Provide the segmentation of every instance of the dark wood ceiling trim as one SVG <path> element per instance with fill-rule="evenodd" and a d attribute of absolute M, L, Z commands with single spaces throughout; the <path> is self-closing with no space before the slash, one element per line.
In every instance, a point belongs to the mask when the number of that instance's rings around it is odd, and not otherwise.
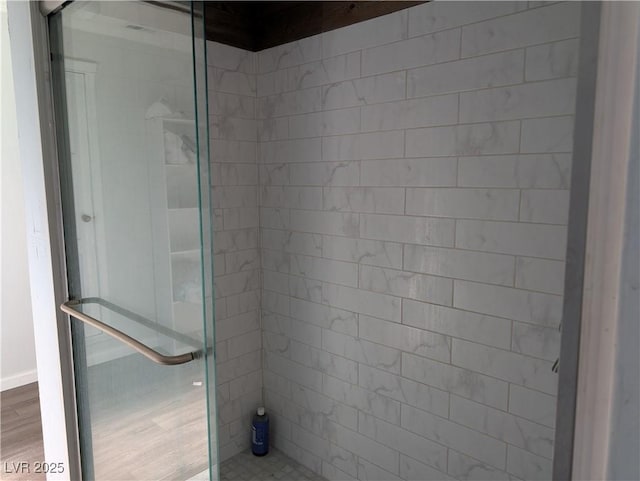
<path fill-rule="evenodd" d="M 206 27 L 207 39 L 231 45 L 248 50 L 257 51 L 283 44 L 380 16 L 423 3 L 424 1 L 266 1 L 259 2 L 242 1 L 229 1 L 225 2 L 206 2 Z"/>

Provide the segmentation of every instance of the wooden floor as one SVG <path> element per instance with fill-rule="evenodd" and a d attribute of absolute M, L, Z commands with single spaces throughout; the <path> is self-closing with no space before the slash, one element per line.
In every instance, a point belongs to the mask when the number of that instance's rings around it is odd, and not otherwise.
<path fill-rule="evenodd" d="M 154 383 L 156 389 L 145 389 L 123 399 L 113 396 L 92 401 L 91 424 L 95 478 L 102 481 L 138 480 L 153 481 L 184 481 L 209 468 L 206 405 L 203 387 L 183 386 L 179 389 Z M 38 481 L 46 479 L 44 474 L 32 473 L 36 463 L 44 461 L 40 411 L 37 385 L 36 383 L 2 392 L 0 398 L 2 412 L 0 438 L 0 480 Z M 31 473 L 15 473 L 16 467 L 25 462 L 31 467 Z"/>
<path fill-rule="evenodd" d="M 37 463 L 44 461 L 41 421 L 37 383 L 33 383 L 0 393 L 0 458 L 1 464 L 0 473 L 0 480 L 18 480 L 28 481 L 46 480 L 45 474 L 33 472 Z M 31 473 L 17 473 L 15 468 L 25 462 L 31 469 Z"/>

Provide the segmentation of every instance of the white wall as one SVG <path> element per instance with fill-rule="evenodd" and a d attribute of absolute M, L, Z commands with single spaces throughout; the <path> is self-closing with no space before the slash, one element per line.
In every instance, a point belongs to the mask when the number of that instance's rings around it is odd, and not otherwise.
<path fill-rule="evenodd" d="M 1 94 L 1 115 L 0 120 L 1 142 L 0 171 L 0 201 L 1 211 L 0 244 L 1 248 L 0 261 L 1 268 L 0 287 L 0 390 L 5 390 L 36 381 L 37 377 L 27 257 L 25 215 L 22 174 L 19 156 L 15 104 L 6 9 L 6 0 L 0 1 L 1 68 L 0 90 Z"/>

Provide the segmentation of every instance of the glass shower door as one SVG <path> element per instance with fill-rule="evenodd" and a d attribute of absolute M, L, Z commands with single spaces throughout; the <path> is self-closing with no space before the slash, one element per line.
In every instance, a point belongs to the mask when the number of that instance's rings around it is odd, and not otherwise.
<path fill-rule="evenodd" d="M 74 365 L 82 468 L 84 480 L 166 480 L 217 479 L 211 242 L 204 22 L 200 3 L 179 2 L 73 2 L 50 18 L 53 78 L 69 298 L 61 308 L 71 317 Z"/>

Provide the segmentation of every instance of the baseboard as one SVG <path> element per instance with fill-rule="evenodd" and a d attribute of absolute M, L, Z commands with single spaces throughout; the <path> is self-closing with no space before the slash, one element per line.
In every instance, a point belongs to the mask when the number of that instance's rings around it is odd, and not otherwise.
<path fill-rule="evenodd" d="M 37 381 L 37 372 L 34 368 L 34 370 L 24 372 L 11 376 L 0 378 L 0 391 L 4 391 L 32 383 Z"/>

